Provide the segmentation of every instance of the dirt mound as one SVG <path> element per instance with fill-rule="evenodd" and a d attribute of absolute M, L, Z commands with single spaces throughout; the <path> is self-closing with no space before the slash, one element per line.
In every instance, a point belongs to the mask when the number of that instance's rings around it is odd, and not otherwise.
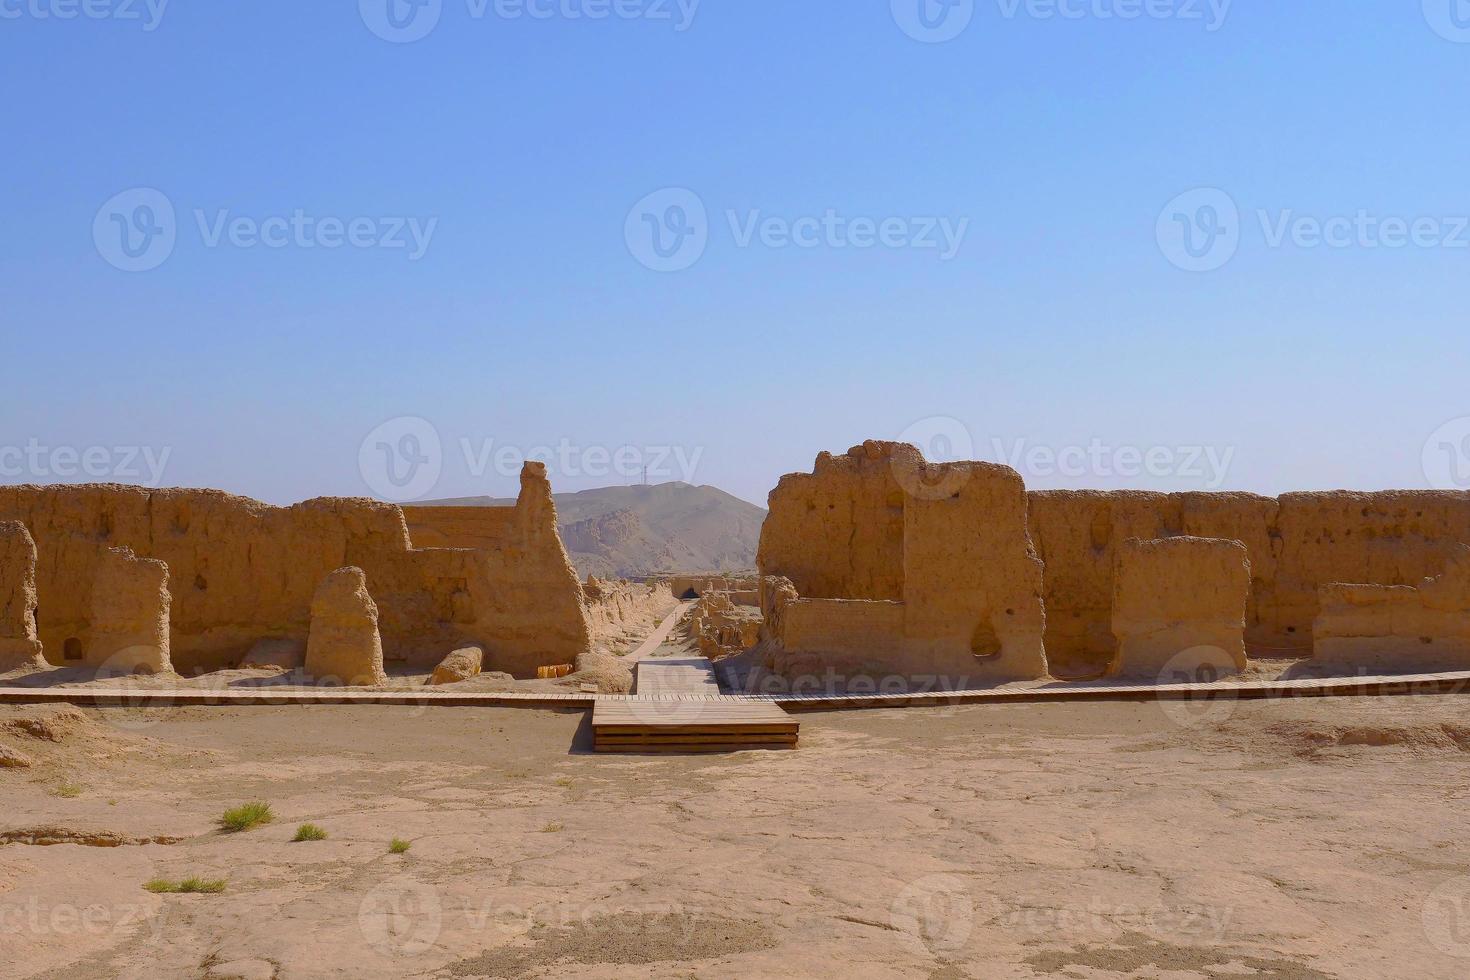
<path fill-rule="evenodd" d="M 79 709 L 69 705 L 43 705 L 39 706 L 23 706 L 16 709 L 17 717 L 0 721 L 0 734 L 4 734 L 58 743 L 83 735 L 98 735 L 98 726 Z"/>
<path fill-rule="evenodd" d="M 1405 747 L 1419 751 L 1438 751 L 1447 750 L 1470 751 L 1470 726 L 1447 723 L 1415 725 L 1351 725 L 1304 721 L 1292 721 L 1265 726 L 1264 733 L 1301 755 L 1311 755 L 1326 749 L 1342 747 Z"/>
<path fill-rule="evenodd" d="M 568 677 L 569 687 L 573 682 L 578 688 L 582 684 L 596 684 L 600 694 L 626 694 L 632 690 L 632 671 L 629 665 L 615 655 L 600 651 L 593 651 L 579 656 L 576 663 L 576 672 Z"/>
<path fill-rule="evenodd" d="M 23 753 L 0 744 L 0 768 L 26 768 L 32 765 L 31 759 Z"/>

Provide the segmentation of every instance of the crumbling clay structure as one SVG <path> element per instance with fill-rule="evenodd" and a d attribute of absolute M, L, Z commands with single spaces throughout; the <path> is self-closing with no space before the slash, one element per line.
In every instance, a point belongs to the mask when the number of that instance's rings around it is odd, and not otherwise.
<path fill-rule="evenodd" d="M 1470 539 L 1470 493 L 1426 491 L 1293 493 L 1275 499 L 1246 493 L 1026 492 L 1010 468 L 975 463 L 929 464 L 910 446 L 869 441 L 841 456 L 819 455 L 813 473 L 787 475 L 773 492 L 760 546 L 762 645 L 768 666 L 789 677 L 811 672 L 965 678 L 970 683 L 1052 676 L 1067 679 L 1143 675 L 1191 651 L 1190 678 L 1245 666 L 1237 633 L 1243 584 L 1243 653 L 1256 658 L 1299 659 L 1312 655 L 1318 628 L 1335 642 L 1318 646 L 1319 658 L 1369 656 L 1336 641 L 1358 636 L 1408 637 L 1415 615 L 1423 625 L 1413 643 L 1388 643 L 1372 662 L 1396 670 L 1459 665 L 1458 630 L 1445 610 L 1455 608 L 1457 570 L 1432 587 L 1403 589 L 1440 574 Z M 1400 588 L 1390 591 L 1328 586 L 1346 582 Z M 1178 538 L 1215 539 L 1214 544 L 1157 544 Z"/>
<path fill-rule="evenodd" d="M 102 557 L 91 590 L 90 641 L 84 656 L 84 665 L 109 673 L 167 673 L 173 671 L 170 654 L 170 614 L 169 567 L 161 560 L 137 557 L 129 547 L 109 548 Z"/>
<path fill-rule="evenodd" d="M 1438 670 L 1470 668 L 1470 547 L 1461 547 L 1451 557 L 1443 574 L 1422 582 L 1418 587 L 1344 584 L 1323 585 L 1319 594 L 1320 611 L 1314 624 L 1315 664 L 1337 670 L 1377 672 L 1406 669 Z"/>
<path fill-rule="evenodd" d="M 756 644 L 760 639 L 761 613 L 756 605 L 735 602 L 735 593 L 713 591 L 702 594 L 681 623 L 686 635 L 696 642 L 702 655 L 715 660 L 740 653 Z M 742 591 L 741 596 L 751 595 Z"/>
<path fill-rule="evenodd" d="M 0 521 L 0 672 L 43 666 L 42 647 L 38 637 L 36 621 L 37 596 L 35 578 L 37 555 L 35 544 L 25 526 L 17 521 Z"/>
<path fill-rule="evenodd" d="M 614 640 L 630 628 L 642 633 L 647 633 L 647 627 L 669 612 L 676 605 L 675 600 L 666 583 L 659 581 L 643 583 L 619 579 L 605 579 L 589 576 L 582 589 L 589 621 L 595 641 L 603 642 Z"/>
<path fill-rule="evenodd" d="M 1245 642 L 1251 658 L 1301 658 L 1311 656 L 1321 586 L 1344 582 L 1403 586 L 1437 575 L 1462 543 L 1470 543 L 1470 493 L 1421 491 L 1291 493 L 1275 499 L 1246 493 L 1176 493 L 1073 491 L 1042 491 L 1030 493 L 1029 533 L 1045 565 L 1046 649 L 1052 669 L 1059 677 L 1083 677 L 1103 674 L 1115 657 L 1117 644 L 1111 628 L 1118 550 L 1129 538 L 1205 537 L 1241 541 L 1246 548 L 1253 580 L 1246 610 Z"/>
<path fill-rule="evenodd" d="M 1245 669 L 1247 660 L 1244 638 L 1245 612 L 1252 582 L 1246 548 L 1240 541 L 1182 536 L 1172 538 L 1126 541 L 1119 550 L 1112 606 L 1112 631 L 1118 647 L 1106 674 L 1156 682 L 1177 680 L 1207 682 Z"/>
<path fill-rule="evenodd" d="M 788 677 L 831 670 L 851 676 L 943 677 L 974 684 L 1046 677 L 1048 671 L 1043 647 L 1042 570 L 1026 531 L 1026 492 L 1020 476 L 1008 467 L 985 463 L 928 464 L 912 445 L 869 441 L 840 456 L 820 454 L 813 473 L 784 476 L 770 496 L 770 513 L 762 532 L 759 557 L 761 572 L 785 578 L 798 597 L 784 602 L 778 619 L 767 624 L 768 648 L 774 668 Z"/>
<path fill-rule="evenodd" d="M 439 685 L 459 682 L 477 676 L 482 672 L 483 652 L 479 647 L 470 646 L 453 651 L 435 668 L 428 682 L 429 685 Z"/>
<path fill-rule="evenodd" d="M 668 586 L 674 596 L 682 600 L 694 600 L 712 592 L 728 593 L 737 604 L 756 604 L 758 600 L 759 576 L 734 576 L 717 573 L 693 575 L 675 575 L 668 578 Z"/>
<path fill-rule="evenodd" d="M 479 532 L 471 541 L 427 548 L 411 534 L 399 507 L 363 499 L 321 499 L 277 508 L 214 490 L 152 489 L 114 485 L 0 486 L 0 519 L 25 523 L 37 547 L 38 633 L 50 660 L 55 665 L 97 662 L 91 601 L 108 550 L 119 547 L 166 563 L 172 579 L 171 660 L 185 674 L 238 666 L 257 651 L 291 666 L 290 650 L 305 649 L 315 589 L 330 571 L 350 565 L 364 569 L 378 605 L 384 653 L 390 662 L 427 672 L 451 650 L 471 644 L 484 648 L 487 668 L 532 677 L 540 664 L 573 662 L 592 642 L 579 582 L 557 535 L 555 511 L 543 464 L 529 463 L 522 472 L 520 497 L 515 507 L 457 509 Z M 289 641 L 268 650 L 256 646 L 263 641 Z M 429 524 L 415 524 L 433 544 Z"/>
<path fill-rule="evenodd" d="M 383 664 L 383 652 L 378 626 L 378 608 L 368 592 L 366 576 L 360 568 L 346 567 L 334 571 L 327 576 L 316 591 L 311 606 L 311 623 L 305 662 L 306 673 L 319 682 L 356 686 L 381 685 L 387 680 Z"/>

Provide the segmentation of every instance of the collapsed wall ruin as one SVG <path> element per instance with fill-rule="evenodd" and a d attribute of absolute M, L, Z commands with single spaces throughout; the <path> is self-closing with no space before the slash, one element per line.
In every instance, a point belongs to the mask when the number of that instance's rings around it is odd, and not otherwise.
<path fill-rule="evenodd" d="M 841 456 L 819 454 L 813 473 L 785 475 L 770 496 L 769 516 L 762 531 L 758 561 L 763 576 L 780 576 L 796 595 L 779 603 L 780 635 L 772 637 L 775 668 L 788 676 L 831 669 L 847 674 L 962 677 L 981 682 L 1038 678 L 1048 674 L 1043 648 L 1042 567 L 1027 536 L 1025 488 L 1018 473 L 1007 467 L 986 463 L 929 464 L 912 445 L 869 441 Z M 763 595 L 762 607 L 778 604 Z"/>
<path fill-rule="evenodd" d="M 37 546 L 38 633 L 48 661 L 56 665 L 87 666 L 106 628 L 95 620 L 93 587 L 103 573 L 110 549 L 123 548 L 166 565 L 170 584 L 169 651 L 174 669 L 185 673 L 236 666 L 271 640 L 288 650 L 304 650 L 310 633 L 313 596 L 330 572 L 350 565 L 361 569 L 379 612 L 380 637 L 387 660 L 427 671 L 455 648 L 474 643 L 486 652 L 486 668 L 531 677 L 539 665 L 572 662 L 591 647 L 591 634 L 578 580 L 557 535 L 555 512 L 543 464 L 528 462 L 521 475 L 521 492 L 515 507 L 474 509 L 489 530 L 471 546 L 428 546 L 412 537 L 399 507 L 364 499 L 325 498 L 280 508 L 214 490 L 148 489 L 115 485 L 0 487 L 0 519 L 23 523 Z"/>
<path fill-rule="evenodd" d="M 1319 588 L 1332 583 L 1411 585 L 1440 574 L 1460 544 L 1470 542 L 1470 493 L 1446 491 L 1330 492 L 1292 493 L 1273 498 L 1244 493 L 1159 493 L 1128 491 L 1042 491 L 1029 493 L 1031 536 L 1046 567 L 1047 652 L 1057 676 L 1092 676 L 1104 672 L 1116 653 L 1111 610 L 1119 548 L 1128 540 L 1192 536 L 1240 541 L 1245 546 L 1252 574 L 1246 613 L 1245 642 L 1251 658 L 1307 658 L 1314 653 L 1314 622 L 1319 612 Z"/>
<path fill-rule="evenodd" d="M 980 681 L 1002 678 L 1091 678 L 1150 669 L 1164 649 L 1139 646 L 1139 637 L 1221 646 L 1229 656 L 1216 667 L 1240 666 L 1233 638 L 1235 597 L 1244 583 L 1241 640 L 1250 658 L 1309 658 L 1324 607 L 1321 590 L 1335 582 L 1405 588 L 1440 576 L 1470 537 L 1470 493 L 1422 491 L 1291 493 L 1275 499 L 1246 493 L 1155 493 L 1128 491 L 1025 491 L 1014 469 L 979 463 L 927 464 L 911 445 L 869 441 L 841 455 L 820 454 L 812 473 L 787 475 L 772 492 L 759 552 L 767 660 L 786 676 L 829 668 L 846 673 L 956 676 Z M 1152 560 L 1173 562 L 1173 572 L 1157 567 L 1145 576 L 1183 575 L 1190 585 L 1149 614 L 1146 600 L 1136 600 L 1142 618 L 1116 617 L 1127 541 L 1153 542 L 1186 537 L 1227 542 L 1206 548 L 1197 565 L 1176 548 L 1155 546 Z M 1423 589 L 1429 598 L 1394 593 L 1372 600 L 1386 609 L 1446 602 L 1456 577 Z M 1412 639 L 1440 654 L 1419 662 L 1470 667 L 1454 641 Z M 1135 667 L 1120 659 L 1119 630 L 1133 639 Z M 1217 599 L 1191 608 L 1189 590 L 1212 589 Z M 1368 604 L 1362 593 L 1327 592 L 1330 601 Z M 1404 630 L 1385 613 L 1370 628 Z M 1139 591 L 1123 582 L 1124 597 Z"/>

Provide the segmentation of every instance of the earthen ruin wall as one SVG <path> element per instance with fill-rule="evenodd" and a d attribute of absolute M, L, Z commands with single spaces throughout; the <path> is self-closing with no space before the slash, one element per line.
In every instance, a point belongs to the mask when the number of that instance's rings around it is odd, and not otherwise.
<path fill-rule="evenodd" d="M 90 641 L 90 592 L 106 550 L 118 546 L 167 563 L 172 592 L 171 655 L 179 672 L 233 666 L 261 638 L 308 639 L 312 596 L 327 574 L 346 565 L 361 568 L 380 611 L 382 639 L 388 660 L 429 668 L 456 646 L 470 641 L 484 646 L 491 669 L 523 674 L 543 663 L 570 662 L 591 644 L 578 580 L 556 535 L 555 514 L 543 473 L 523 476 L 522 503 L 504 510 L 514 517 L 517 527 L 494 549 L 413 549 L 402 512 L 394 505 L 356 498 L 324 498 L 281 508 L 214 490 L 148 489 L 115 485 L 0 487 L 0 520 L 16 519 L 27 525 L 38 548 L 39 631 L 48 662 L 63 665 L 68 642 L 84 651 Z"/>
<path fill-rule="evenodd" d="M 1030 533 L 1044 564 L 1048 655 L 1054 664 L 1105 664 L 1116 647 L 1110 625 L 1117 550 L 1129 538 L 1161 538 L 1181 535 L 1238 540 L 1245 544 L 1253 578 L 1246 616 L 1246 646 L 1254 657 L 1304 657 L 1313 654 L 1313 623 L 1319 612 L 1318 589 L 1332 583 L 1411 585 L 1440 574 L 1459 543 L 1470 542 L 1470 493 L 1439 491 L 1329 492 L 1293 493 L 1274 498 L 1242 493 L 1164 493 L 1081 491 L 1035 491 L 1030 493 Z"/>

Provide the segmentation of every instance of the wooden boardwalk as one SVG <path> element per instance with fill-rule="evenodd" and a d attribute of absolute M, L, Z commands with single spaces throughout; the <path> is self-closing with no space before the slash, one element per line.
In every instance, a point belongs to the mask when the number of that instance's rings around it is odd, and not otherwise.
<path fill-rule="evenodd" d="M 719 696 L 721 692 L 712 662 L 705 657 L 642 660 L 635 665 L 635 694 L 639 696 L 653 695 L 706 696 Z"/>
<path fill-rule="evenodd" d="M 789 749 L 797 746 L 800 723 L 774 703 L 730 698 L 599 698 L 594 708 L 592 722 L 595 752 L 653 753 L 726 752 L 750 749 Z"/>
<path fill-rule="evenodd" d="M 1123 685 L 1058 683 L 985 689 L 884 694 L 701 694 L 670 692 L 629 695 L 598 695 L 576 692 L 459 693 L 429 689 L 399 690 L 322 688 L 314 689 L 218 687 L 163 688 L 143 685 L 27 687 L 0 687 L 0 703 L 156 707 L 228 705 L 232 706 L 304 704 L 493 707 L 585 710 L 618 701 L 763 704 L 795 712 L 923 707 L 962 704 L 1223 699 L 1265 699 L 1348 696 L 1389 696 L 1470 693 L 1470 671 L 1421 674 L 1173 685 Z"/>
<path fill-rule="evenodd" d="M 772 701 L 721 696 L 712 662 L 703 657 L 642 660 L 636 664 L 635 694 L 623 697 L 598 697 L 592 720 L 595 751 L 649 753 L 723 752 L 750 749 L 787 749 L 796 747 L 800 724 Z"/>

